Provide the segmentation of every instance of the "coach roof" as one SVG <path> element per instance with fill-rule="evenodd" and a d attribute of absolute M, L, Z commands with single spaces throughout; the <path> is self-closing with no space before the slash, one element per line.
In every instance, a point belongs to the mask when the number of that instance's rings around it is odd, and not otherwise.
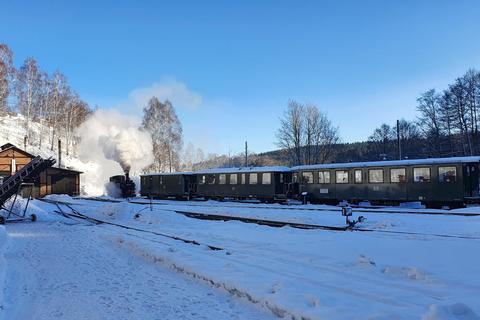
<path fill-rule="evenodd" d="M 266 166 L 262 167 L 246 167 L 224 168 L 216 168 L 200 170 L 193 173 L 197 174 L 203 174 L 238 173 L 247 173 L 270 172 L 289 172 L 292 170 L 288 167 L 282 166 Z"/>
<path fill-rule="evenodd" d="M 338 163 L 307 165 L 297 166 L 292 168 L 293 171 L 306 170 L 349 168 L 374 167 L 400 166 L 419 165 L 449 164 L 458 163 L 480 162 L 480 156 L 471 156 L 467 157 L 460 157 L 438 158 L 417 159 L 401 160 L 378 161 L 368 162 L 360 162 Z"/>

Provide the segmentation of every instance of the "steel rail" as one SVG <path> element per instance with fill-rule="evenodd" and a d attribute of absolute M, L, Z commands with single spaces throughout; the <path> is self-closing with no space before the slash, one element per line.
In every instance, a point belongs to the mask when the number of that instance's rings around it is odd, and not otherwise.
<path fill-rule="evenodd" d="M 389 207 L 366 209 L 368 208 L 358 208 L 352 207 L 353 212 L 366 213 L 393 214 L 406 214 L 429 215 L 463 216 L 480 216 L 480 212 L 478 213 L 465 213 L 442 211 L 437 212 L 433 211 L 423 211 L 417 210 L 413 211 L 401 210 L 390 210 Z M 291 207 L 282 207 L 278 206 L 274 207 L 270 206 L 235 205 L 231 206 L 222 204 L 219 205 L 215 204 L 215 207 L 230 208 L 262 209 L 283 210 L 315 211 L 341 211 L 341 207 L 327 208 L 313 208 Z M 177 204 L 162 203 L 158 202 L 147 202 L 132 200 L 128 200 L 129 203 L 145 205 L 167 205 L 173 206 Z M 181 204 L 185 206 L 198 207 L 213 207 L 208 205 L 202 204 L 196 204 L 186 203 L 188 204 Z M 83 198 L 86 200 L 91 200 L 87 198 Z"/>
<path fill-rule="evenodd" d="M 398 234 L 450 238 L 476 240 L 480 240 L 480 237 L 456 235 L 443 234 L 427 233 L 404 231 L 370 229 L 366 228 L 346 226 L 342 227 L 338 226 L 331 226 L 311 224 L 306 224 L 282 221 L 253 218 L 218 214 L 213 214 L 165 208 L 164 211 L 174 212 L 194 219 L 216 221 L 238 221 L 246 223 L 269 226 L 277 228 L 287 226 L 300 229 L 309 230 L 317 229 L 331 231 L 347 231 L 372 232 L 390 234 Z M 89 218 L 102 223 L 114 225 L 128 229 L 153 233 L 156 234 L 154 232 L 118 224 L 93 218 Z M 211 250 L 222 250 L 221 248 L 213 249 Z"/>

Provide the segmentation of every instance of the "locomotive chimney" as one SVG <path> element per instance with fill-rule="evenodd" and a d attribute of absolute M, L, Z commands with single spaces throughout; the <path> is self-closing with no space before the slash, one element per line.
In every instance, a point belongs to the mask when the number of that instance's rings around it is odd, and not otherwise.
<path fill-rule="evenodd" d="M 129 179 L 129 170 L 126 170 L 124 171 L 126 180 L 127 182 Z"/>

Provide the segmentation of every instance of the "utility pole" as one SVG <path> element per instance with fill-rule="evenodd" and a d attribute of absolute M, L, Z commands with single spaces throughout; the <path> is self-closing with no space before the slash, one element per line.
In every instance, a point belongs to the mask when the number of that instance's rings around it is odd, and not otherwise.
<path fill-rule="evenodd" d="M 248 167 L 248 145 L 246 140 L 245 143 L 245 167 Z"/>
<path fill-rule="evenodd" d="M 232 163 L 231 159 L 232 161 L 231 154 L 231 150 L 229 145 L 228 147 L 228 161 L 229 167 L 232 167 Z"/>
<path fill-rule="evenodd" d="M 61 168 L 62 166 L 62 152 L 61 139 L 58 139 L 58 167 Z"/>
<path fill-rule="evenodd" d="M 400 124 L 398 119 L 397 122 L 397 138 L 398 150 L 398 154 L 399 160 L 402 160 L 402 152 L 401 148 L 400 131 Z"/>

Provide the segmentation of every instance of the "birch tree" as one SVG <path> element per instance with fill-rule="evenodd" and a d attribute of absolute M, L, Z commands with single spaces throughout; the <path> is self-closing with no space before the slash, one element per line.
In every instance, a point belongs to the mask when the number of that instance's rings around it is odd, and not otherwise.
<path fill-rule="evenodd" d="M 183 140 L 183 133 L 182 126 L 176 114 L 172 104 L 168 100 L 162 103 L 156 97 L 152 97 L 148 103 L 148 105 L 144 110 L 144 115 L 142 124 L 143 128 L 151 134 L 153 146 L 153 153 L 155 161 L 150 169 L 159 172 L 169 171 L 170 172 L 178 170 L 180 166 L 180 156 Z"/>
<path fill-rule="evenodd" d="M 15 71 L 13 64 L 13 54 L 9 47 L 5 44 L 0 43 L 0 113 L 4 113 L 9 111 L 8 99 L 10 92 L 11 82 L 13 78 Z"/>
<path fill-rule="evenodd" d="M 304 106 L 292 99 L 288 104 L 287 109 L 280 121 L 280 127 L 277 133 L 277 145 L 282 149 L 286 151 L 289 156 L 290 161 L 292 165 L 298 165 L 303 163 L 302 154 L 302 147 L 304 140 Z"/>
<path fill-rule="evenodd" d="M 30 124 L 34 117 L 38 112 L 40 105 L 41 77 L 36 60 L 28 57 L 18 71 L 16 79 L 15 89 L 17 105 L 18 109 L 25 119 L 25 123 L 26 135 L 29 141 L 31 140 Z"/>

